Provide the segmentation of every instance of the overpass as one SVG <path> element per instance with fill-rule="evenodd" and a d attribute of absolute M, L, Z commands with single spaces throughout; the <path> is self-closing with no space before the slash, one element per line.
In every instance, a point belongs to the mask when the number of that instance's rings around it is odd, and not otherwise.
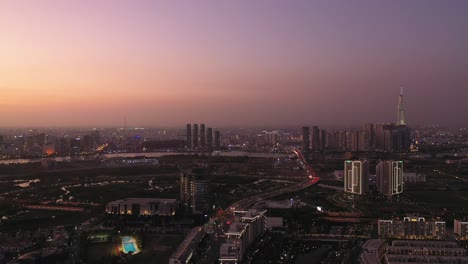
<path fill-rule="evenodd" d="M 284 194 L 298 191 L 305 188 L 309 187 L 318 183 L 320 179 L 316 173 L 313 169 L 307 162 L 307 161 L 302 153 L 299 149 L 293 149 L 293 152 L 297 157 L 302 166 L 307 172 L 307 179 L 291 186 L 276 190 L 249 197 L 242 199 L 230 205 L 227 209 L 236 210 L 240 208 L 244 209 L 260 201 Z"/>

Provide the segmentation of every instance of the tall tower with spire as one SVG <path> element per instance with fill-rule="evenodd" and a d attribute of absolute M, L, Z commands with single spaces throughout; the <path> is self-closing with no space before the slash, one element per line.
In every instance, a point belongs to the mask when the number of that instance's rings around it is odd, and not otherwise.
<path fill-rule="evenodd" d="M 401 91 L 399 96 L 399 100 L 397 108 L 398 108 L 398 114 L 397 125 L 406 125 L 405 118 L 405 112 L 403 106 L 403 87 L 401 87 Z"/>

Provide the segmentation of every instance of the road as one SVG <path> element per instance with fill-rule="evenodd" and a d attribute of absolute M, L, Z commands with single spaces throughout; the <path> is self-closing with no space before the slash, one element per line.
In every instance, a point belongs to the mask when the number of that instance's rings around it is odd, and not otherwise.
<path fill-rule="evenodd" d="M 284 194 L 298 191 L 305 188 L 309 187 L 318 183 L 320 179 L 316 173 L 308 163 L 301 151 L 298 149 L 294 149 L 293 152 L 297 157 L 299 161 L 308 174 L 308 176 L 305 180 L 291 186 L 253 196 L 242 199 L 230 205 L 228 209 L 232 209 L 236 210 L 241 209 L 245 209 L 254 204 L 260 201 Z"/>
<path fill-rule="evenodd" d="M 283 188 L 252 196 L 240 200 L 230 205 L 226 210 L 230 211 L 247 209 L 253 204 L 266 199 L 272 198 L 272 197 L 301 190 L 318 183 L 320 179 L 315 172 L 307 162 L 301 151 L 298 149 L 294 149 L 293 151 L 297 157 L 302 166 L 308 173 L 306 179 L 296 184 Z M 226 219 L 216 217 L 212 217 L 210 222 L 217 221 L 223 223 L 213 229 L 214 231 L 211 236 L 211 242 L 209 246 L 211 248 L 210 253 L 203 256 L 202 263 L 212 263 L 216 262 L 218 257 L 219 251 L 220 241 L 217 235 L 224 233 L 224 229 L 227 229 L 225 222 Z"/>

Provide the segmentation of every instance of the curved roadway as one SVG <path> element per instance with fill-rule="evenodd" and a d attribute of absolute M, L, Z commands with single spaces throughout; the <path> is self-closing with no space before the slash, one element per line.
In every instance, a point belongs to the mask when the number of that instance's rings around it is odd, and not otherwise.
<path fill-rule="evenodd" d="M 228 209 L 235 209 L 233 210 L 241 209 L 245 209 L 253 204 L 266 199 L 276 196 L 297 191 L 301 190 L 318 183 L 320 179 L 316 173 L 312 168 L 307 162 L 302 152 L 298 149 L 293 149 L 293 151 L 297 157 L 302 166 L 308 173 L 308 177 L 303 181 L 294 185 L 290 186 L 280 189 L 269 192 L 264 193 L 246 198 L 240 200 L 230 205 Z"/>

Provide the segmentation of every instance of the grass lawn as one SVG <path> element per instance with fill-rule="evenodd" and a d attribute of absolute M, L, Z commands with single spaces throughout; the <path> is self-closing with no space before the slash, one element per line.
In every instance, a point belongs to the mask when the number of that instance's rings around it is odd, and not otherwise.
<path fill-rule="evenodd" d="M 36 230 L 40 228 L 45 228 L 58 226 L 63 225 L 75 225 L 80 224 L 85 221 L 94 216 L 87 212 L 70 212 L 58 211 L 36 210 L 30 210 L 28 211 L 23 211 L 23 212 L 11 217 L 8 221 L 0 225 L 0 232 L 15 232 L 20 229 L 23 230 Z"/>
<path fill-rule="evenodd" d="M 145 238 L 145 244 L 142 252 L 136 255 L 128 257 L 128 263 L 131 264 L 161 263 L 168 263 L 171 255 L 177 248 L 182 241 L 184 240 L 185 236 L 181 235 L 179 236 L 159 236 L 149 237 Z"/>

